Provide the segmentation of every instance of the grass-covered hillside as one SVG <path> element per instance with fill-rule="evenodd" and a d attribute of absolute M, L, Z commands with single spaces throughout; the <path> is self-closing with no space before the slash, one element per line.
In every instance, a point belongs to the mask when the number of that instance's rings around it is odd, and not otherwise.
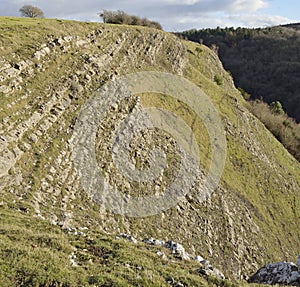
<path fill-rule="evenodd" d="M 244 286 L 246 281 L 236 281 L 247 278 L 266 262 L 282 260 L 294 261 L 299 251 L 300 185 L 300 165 L 246 107 L 244 100 L 215 53 L 205 46 L 181 40 L 171 34 L 150 28 L 43 19 L 31 19 L 0 17 L 0 217 L 0 286 Z M 73 161 L 71 140 L 81 108 L 94 95 L 96 90 L 116 77 L 139 71 L 159 71 L 183 76 L 194 83 L 206 93 L 219 114 L 227 141 L 226 160 L 224 170 L 218 188 L 206 201 L 199 201 L 203 179 L 199 177 L 188 194 L 175 206 L 156 215 L 140 218 L 113 214 L 91 199 L 82 186 Z M 160 178 L 149 182 L 129 181 L 114 165 L 112 154 L 113 132 L 128 114 L 143 107 L 159 107 L 173 112 L 183 119 L 192 129 L 199 148 L 201 175 L 206 175 L 211 164 L 212 152 L 209 137 L 203 122 L 189 106 L 169 95 L 157 93 L 143 93 L 122 101 L 110 108 L 95 136 L 95 155 L 98 165 L 113 186 L 132 196 L 162 193 L 178 170 L 179 159 L 176 146 L 168 134 L 156 129 L 140 134 L 131 144 L 132 151 L 131 158 L 141 170 L 148 165 L 149 150 L 158 145 L 166 150 L 167 167 Z M 193 260 L 182 260 L 163 247 L 143 244 L 142 239 L 151 237 L 166 241 L 170 240 L 181 243 L 191 257 L 199 255 L 210 261 L 213 266 L 221 270 L 229 281 L 206 276 L 199 272 L 200 264 Z M 136 243 L 115 237 L 121 233 L 129 234 L 138 239 Z"/>

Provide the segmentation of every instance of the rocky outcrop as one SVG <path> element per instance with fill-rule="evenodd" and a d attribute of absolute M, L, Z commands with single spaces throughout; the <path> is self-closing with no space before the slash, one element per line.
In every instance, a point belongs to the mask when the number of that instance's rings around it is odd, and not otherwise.
<path fill-rule="evenodd" d="M 192 260 L 199 263 L 200 267 L 197 271 L 200 275 L 211 276 L 222 280 L 226 278 L 223 273 L 219 270 L 211 265 L 209 261 L 204 259 L 203 257 L 199 255 L 195 256 L 188 254 L 183 246 L 179 243 L 170 240 L 166 242 L 164 240 L 160 240 L 152 238 L 146 238 L 142 240 L 143 243 L 156 246 L 160 246 L 169 249 L 174 257 L 180 260 Z M 123 233 L 122 233 L 116 237 L 119 238 L 124 238 L 134 243 L 139 242 L 133 236 Z M 157 255 L 162 257 L 166 259 L 167 258 L 163 252 L 157 251 Z M 174 282 L 171 279 L 170 282 Z M 172 284 L 174 283 L 169 283 Z"/>
<path fill-rule="evenodd" d="M 77 99 L 84 95 L 93 93 L 95 89 L 108 80 L 119 74 L 121 70 L 132 69 L 137 65 L 156 65 L 159 61 L 158 54 L 163 53 L 169 58 L 173 71 L 181 75 L 184 64 L 184 46 L 173 37 L 173 47 L 164 53 L 164 42 L 166 34 L 155 31 L 149 33 L 150 42 L 145 35 L 135 35 L 125 31 L 118 33 L 104 27 L 90 32 L 86 35 L 67 35 L 50 39 L 33 52 L 30 58 L 17 61 L 13 64 L 4 57 L 0 57 L 0 91 L 5 99 L 10 99 L 5 109 L 10 110 L 4 114 L 0 122 L 0 188 L 6 190 L 13 182 L 15 186 L 10 193 L 17 195 L 22 190 L 23 195 L 29 192 L 33 194 L 33 205 L 37 216 L 58 223 L 63 222 L 65 228 L 71 226 L 73 215 L 73 204 L 69 203 L 75 199 L 73 190 L 77 190 L 79 185 L 77 181 L 70 156 L 70 149 L 66 147 L 67 142 L 73 127 L 72 123 L 66 121 L 65 117 L 73 114 L 75 118 L 78 111 Z M 59 130 L 64 134 L 62 140 L 64 147 L 61 147 L 59 154 L 49 158 L 48 163 L 44 165 L 42 169 L 47 169 L 45 176 L 40 175 L 38 188 L 33 190 L 33 178 L 26 182 L 26 176 L 19 166 L 24 156 L 39 155 L 43 154 L 53 141 L 52 129 L 57 129 L 57 125 L 61 126 Z M 46 217 L 39 203 L 49 200 L 52 206 L 57 210 L 56 202 L 60 206 L 62 217 L 57 216 L 56 212 L 49 211 Z M 38 92 L 36 86 L 29 84 L 42 76 L 47 74 L 47 81 L 41 82 L 37 86 L 44 86 Z M 63 183 L 69 185 L 64 196 L 60 199 Z M 37 154 L 33 151 L 39 142 L 43 148 Z M 69 57 L 66 53 L 73 53 L 72 64 L 67 64 Z M 137 58 L 142 56 L 146 61 L 141 63 Z M 37 162 L 33 159 L 32 164 L 36 166 Z M 55 73 L 53 75 L 51 69 L 55 69 Z M 18 199 L 23 202 L 22 196 Z M 61 66 L 56 62 L 61 61 Z M 60 131 L 56 130 L 55 135 Z"/>
<path fill-rule="evenodd" d="M 278 284 L 281 285 L 300 286 L 300 254 L 298 257 L 297 264 L 290 262 L 283 262 L 271 263 L 266 265 L 260 269 L 252 276 L 248 280 L 249 283 L 254 283 L 274 285 Z"/>
<path fill-rule="evenodd" d="M 168 245 L 173 255 L 198 261 L 199 271 L 209 275 L 217 267 L 226 273 L 228 277 L 242 278 L 260 266 L 262 261 L 270 255 L 270 245 L 275 252 L 274 256 L 282 255 L 288 258 L 294 253 L 298 232 L 293 223 L 299 218 L 299 178 L 298 167 L 264 130 L 261 124 L 251 116 L 238 97 L 239 93 L 224 80 L 223 86 L 218 86 L 212 81 L 215 74 L 226 75 L 218 58 L 203 46 L 203 51 L 196 57 L 194 44 L 182 42 L 172 35 L 154 30 L 126 27 L 91 24 L 85 27 L 79 23 L 63 23 L 58 33 L 44 29 L 39 40 L 32 36 L 30 26 L 25 34 L 29 44 L 32 39 L 33 45 L 7 45 L 10 54 L 0 56 L 0 191 L 3 196 L 3 206 L 47 220 L 66 229 L 73 228 L 70 232 L 80 234 L 79 226 L 102 230 L 110 234 L 127 234 L 133 234 L 135 238 L 154 237 L 166 240 L 172 238 Z M 225 127 L 229 146 L 224 178 L 213 196 L 203 203 L 198 201 L 202 180 L 197 181 L 189 194 L 173 208 L 147 218 L 133 218 L 117 216 L 96 205 L 83 190 L 71 156 L 71 138 L 76 120 L 83 104 L 95 94 L 95 90 L 119 75 L 148 70 L 160 71 L 182 75 L 192 80 L 209 95 L 219 111 Z M 148 183 L 131 181 L 117 173 L 112 157 L 112 133 L 118 125 L 118 121 L 126 116 L 137 106 L 134 99 L 111 108 L 97 132 L 95 148 L 98 166 L 119 190 L 133 197 L 160 194 L 178 170 L 178 161 L 176 144 L 169 135 L 153 130 L 145 132 L 130 143 L 132 162 L 146 169 L 149 164 L 149 152 L 159 144 L 162 149 L 168 151 L 169 163 L 164 175 Z M 162 97 L 160 105 L 188 118 L 190 111 L 186 107 Z M 289 226 L 290 237 L 287 241 L 282 231 L 269 239 L 269 223 L 273 223 L 279 232 L 283 226 Z M 210 150 L 202 147 L 206 142 L 199 127 L 199 144 L 203 150 L 203 165 L 209 164 Z M 149 240 L 155 245 L 166 245 L 158 240 Z M 274 211 L 282 206 L 288 211 L 280 213 Z M 14 31 L 10 36 L 17 38 L 20 32 Z M 199 256 L 195 257 L 189 254 L 200 254 L 212 264 Z M 191 117 L 191 123 L 197 131 L 197 125 Z M 156 102 L 148 100 L 149 107 Z M 190 62 L 188 55 L 195 56 Z M 275 205 L 265 205 L 271 201 Z M 163 256 L 160 249 L 158 255 Z"/>
<path fill-rule="evenodd" d="M 116 237 L 117 239 L 120 238 L 128 239 L 130 241 L 134 243 L 137 243 L 137 241 L 134 237 L 130 235 L 125 233 L 122 233 Z"/>

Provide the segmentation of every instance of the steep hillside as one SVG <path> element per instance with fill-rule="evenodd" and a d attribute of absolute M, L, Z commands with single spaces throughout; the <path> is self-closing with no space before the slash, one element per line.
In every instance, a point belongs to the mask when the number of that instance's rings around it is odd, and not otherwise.
<path fill-rule="evenodd" d="M 1 227 L 1 251 L 0 264 L 6 275 L 0 278 L 5 286 L 80 286 L 140 286 L 175 286 L 180 281 L 183 286 L 230 285 L 228 281 L 200 276 L 198 262 L 175 259 L 160 247 L 145 246 L 141 239 L 153 237 L 165 241 L 172 240 L 181 243 L 189 254 L 203 256 L 230 279 L 245 279 L 266 262 L 283 260 L 294 261 L 299 251 L 300 185 L 300 165 L 247 109 L 229 74 L 224 69 L 216 54 L 205 46 L 183 41 L 168 33 L 148 28 L 41 19 L 26 19 L 1 17 L 0 22 L 0 102 L 1 148 L 0 153 Z M 184 120 L 193 132 L 200 152 L 200 167 L 190 171 L 191 178 L 197 171 L 197 179 L 192 188 L 174 207 L 147 217 L 132 217 L 111 213 L 103 201 L 92 200 L 80 178 L 73 155 L 74 135 L 83 124 L 77 118 L 84 119 L 84 107 L 101 87 L 122 75 L 141 71 L 165 72 L 183 76 L 202 89 L 218 112 L 224 130 L 218 137 L 226 136 L 226 152 L 216 161 L 212 152 L 222 149 L 209 142 L 223 143 L 216 138 L 210 138 L 209 125 L 214 127 L 213 111 L 208 102 L 203 101 L 194 94 L 189 105 L 167 93 L 158 92 L 154 89 L 149 92 L 121 99 L 117 105 L 109 102 L 109 93 L 101 98 L 106 104 L 101 124 L 94 135 L 95 158 L 109 184 L 133 198 L 143 195 L 161 194 L 177 175 L 181 163 L 177 144 L 167 133 L 155 128 L 139 133 L 130 144 L 131 152 L 130 157 L 136 167 L 144 170 L 152 159 L 148 152 L 158 145 L 166 154 L 167 167 L 157 179 L 146 181 L 129 180 L 115 167 L 114 158 L 113 135 L 128 114 L 140 115 L 145 107 L 157 107 L 171 111 Z M 215 192 L 205 200 L 201 200 L 202 184 L 212 165 L 222 170 L 222 159 L 226 160 L 221 180 Z M 114 237 L 121 233 L 129 234 L 138 239 L 137 245 Z M 200 101 L 203 109 L 211 112 L 201 119 L 194 111 Z M 88 128 L 99 115 L 93 109 L 84 127 Z M 167 259 L 158 257 L 157 251 L 166 253 Z M 180 76 L 174 87 L 181 83 Z M 93 176 L 88 183 L 95 181 Z"/>
<path fill-rule="evenodd" d="M 235 28 L 194 30 L 184 32 L 179 34 L 193 41 L 199 42 L 200 38 L 204 44 L 209 46 L 216 45 L 219 47 L 219 55 L 226 69 L 232 73 L 235 82 L 238 87 L 241 87 L 257 99 L 263 98 L 265 102 L 270 103 L 274 101 L 280 101 L 289 115 L 300 122 L 300 84 L 299 80 L 300 74 L 300 52 L 299 48 L 300 40 L 300 24 L 290 24 L 292 25 L 279 26 L 261 29 Z"/>

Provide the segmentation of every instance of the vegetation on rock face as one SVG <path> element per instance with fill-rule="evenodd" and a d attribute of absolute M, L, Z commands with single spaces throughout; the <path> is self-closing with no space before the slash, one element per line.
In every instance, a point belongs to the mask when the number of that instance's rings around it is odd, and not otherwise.
<path fill-rule="evenodd" d="M 188 253 L 203 256 L 230 278 L 243 279 L 257 271 L 259 267 L 271 261 L 293 261 L 299 250 L 300 165 L 247 109 L 247 104 L 234 85 L 229 73 L 224 70 L 216 54 L 203 45 L 182 41 L 168 33 L 143 27 L 114 25 L 56 20 L 0 17 L 0 25 L 0 104 L 1 156 L 0 175 L 0 252 L 1 286 L 127 286 L 173 286 L 168 282 L 180 283 L 186 286 L 248 286 L 244 281 L 235 282 L 200 276 L 196 262 L 177 260 L 160 247 L 132 243 L 114 237 L 122 231 L 140 240 L 146 237 L 180 242 Z M 70 141 L 77 117 L 83 104 L 94 95 L 95 91 L 113 78 L 137 71 L 160 71 L 182 75 L 200 87 L 208 96 L 220 115 L 227 139 L 227 158 L 221 181 L 213 196 L 204 202 L 198 200 L 202 182 L 201 177 L 185 198 L 174 207 L 162 213 L 144 218 L 131 218 L 110 213 L 91 200 L 81 186 L 72 158 Z M 111 136 L 120 118 L 128 114 L 135 103 L 135 98 L 112 108 L 96 135 L 95 151 L 98 162 L 116 186 L 124 187 L 122 191 L 136 194 L 150 192 L 147 184 L 131 181 L 117 173 L 111 158 L 112 141 Z M 191 127 L 199 147 L 201 168 L 205 176 L 211 162 L 210 140 L 202 121 L 191 108 L 169 95 L 143 94 L 139 96 L 142 107 L 161 107 L 178 115 Z M 153 133 L 155 142 L 164 145 L 170 142 L 169 135 Z M 156 183 L 160 187 L 169 182 L 173 172 L 171 164 L 167 175 Z M 133 158 L 143 142 L 138 139 L 132 143 Z M 144 166 L 147 159 L 136 157 L 136 165 Z M 216 74 L 222 79 L 222 86 L 215 82 Z M 172 148 L 169 155 L 170 163 L 175 159 Z M 158 256 L 157 251 L 165 253 L 167 260 Z"/>
<path fill-rule="evenodd" d="M 242 88 L 250 94 L 253 99 L 261 99 L 270 104 L 271 102 L 280 101 L 288 115 L 300 121 L 300 59 L 300 24 L 293 24 L 289 25 L 267 28 L 250 29 L 244 28 L 218 28 L 214 29 L 192 30 L 176 34 L 196 42 L 202 42 L 208 46 L 217 45 L 219 54 L 225 68 L 231 71 L 236 85 Z"/>
<path fill-rule="evenodd" d="M 274 102 L 269 105 L 259 100 L 255 100 L 248 103 L 249 110 L 262 121 L 265 125 L 274 135 L 288 150 L 300 163 L 300 124 L 295 122 L 295 120 L 287 116 L 284 112 L 280 103 L 281 102 Z"/>
<path fill-rule="evenodd" d="M 141 18 L 137 16 L 128 14 L 123 11 L 109 11 L 105 10 L 98 14 L 103 20 L 104 23 L 117 24 L 133 25 L 144 26 L 157 29 L 162 30 L 162 26 L 158 22 L 149 20 L 150 19 L 145 18 Z"/>
<path fill-rule="evenodd" d="M 222 77 L 218 75 L 215 75 L 214 77 L 214 81 L 219 85 L 221 86 L 222 84 Z"/>
<path fill-rule="evenodd" d="M 30 5 L 23 5 L 25 6 L 21 7 L 19 11 L 20 11 L 21 15 L 25 17 L 36 18 L 44 18 L 44 14 L 42 10 L 40 8 Z"/>

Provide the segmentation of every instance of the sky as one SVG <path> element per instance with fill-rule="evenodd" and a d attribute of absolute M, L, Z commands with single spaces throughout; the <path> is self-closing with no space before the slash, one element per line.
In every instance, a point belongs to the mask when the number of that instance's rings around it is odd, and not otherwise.
<path fill-rule="evenodd" d="M 103 10 L 122 10 L 129 14 L 136 15 L 160 22 L 166 31 L 181 31 L 190 29 L 194 29 L 224 27 L 263 27 L 291 23 L 300 22 L 300 0 L 150 0 L 146 1 L 140 0 L 53 0 L 0 0 L 0 16 L 20 16 L 19 9 L 26 4 L 36 6 L 42 9 L 47 18 L 71 19 L 76 20 L 102 22 L 97 14 Z"/>

